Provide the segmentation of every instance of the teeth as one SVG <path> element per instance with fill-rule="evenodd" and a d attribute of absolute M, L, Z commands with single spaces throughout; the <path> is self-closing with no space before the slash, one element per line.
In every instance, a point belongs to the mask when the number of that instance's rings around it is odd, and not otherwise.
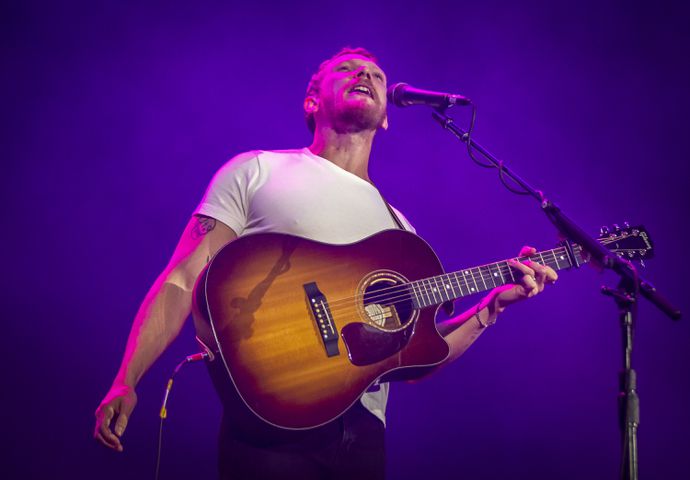
<path fill-rule="evenodd" d="M 371 92 L 369 88 L 364 86 L 357 86 L 353 88 L 353 91 L 356 91 L 368 94 L 369 96 L 371 93 Z"/>

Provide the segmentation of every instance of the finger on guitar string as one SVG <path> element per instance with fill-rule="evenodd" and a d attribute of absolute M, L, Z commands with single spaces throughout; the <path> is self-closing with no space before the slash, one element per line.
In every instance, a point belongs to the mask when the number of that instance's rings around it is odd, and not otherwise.
<path fill-rule="evenodd" d="M 555 283 L 558 278 L 556 271 L 548 265 L 544 265 L 528 258 L 528 259 L 522 262 L 534 271 L 534 278 L 538 286 L 539 292 L 543 291 L 545 285 Z M 532 257 L 537 251 L 534 247 L 524 246 L 520 252 L 520 256 Z"/>
<path fill-rule="evenodd" d="M 531 268 L 529 266 L 514 259 L 507 260 L 509 265 L 521 275 L 517 280 L 516 284 L 522 287 L 524 291 L 524 295 L 527 297 L 533 296 L 540 292 L 536 277 L 536 272 Z"/>

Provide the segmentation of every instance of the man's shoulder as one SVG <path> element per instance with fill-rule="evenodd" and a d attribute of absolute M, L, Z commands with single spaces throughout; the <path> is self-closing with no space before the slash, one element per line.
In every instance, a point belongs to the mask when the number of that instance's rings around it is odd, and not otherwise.
<path fill-rule="evenodd" d="M 267 150 L 260 149 L 243 152 L 236 155 L 228 160 L 225 165 L 237 167 L 250 163 L 270 163 L 290 161 L 296 161 L 304 159 L 307 155 L 305 147 L 297 149 Z"/>
<path fill-rule="evenodd" d="M 265 150 L 258 150 L 254 151 L 260 161 L 274 161 L 272 162 L 303 160 L 306 155 L 306 148 L 300 148 L 298 149 Z"/>

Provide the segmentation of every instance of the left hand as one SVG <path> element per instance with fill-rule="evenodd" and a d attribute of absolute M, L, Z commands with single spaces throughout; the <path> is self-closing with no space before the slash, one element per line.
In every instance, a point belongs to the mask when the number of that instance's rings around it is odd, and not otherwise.
<path fill-rule="evenodd" d="M 508 306 L 512 304 L 534 296 L 543 291 L 545 287 L 545 285 L 555 283 L 558 277 L 557 273 L 550 267 L 528 260 L 522 263 L 514 260 L 507 261 L 513 269 L 521 273 L 522 277 L 516 283 L 504 285 L 493 290 L 493 302 L 496 312 L 500 312 Z M 535 254 L 537 250 L 533 247 L 525 246 L 520 251 L 519 256 L 530 256 Z"/>

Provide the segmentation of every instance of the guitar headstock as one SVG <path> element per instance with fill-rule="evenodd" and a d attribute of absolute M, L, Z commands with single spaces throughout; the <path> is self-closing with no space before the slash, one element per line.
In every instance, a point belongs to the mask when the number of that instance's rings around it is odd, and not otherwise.
<path fill-rule="evenodd" d="M 615 223 L 611 228 L 604 226 L 601 229 L 598 241 L 620 257 L 633 260 L 638 259 L 642 260 L 652 258 L 654 253 L 652 241 L 646 229 L 642 226 L 637 226 L 631 227 L 626 221 L 622 227 Z"/>

